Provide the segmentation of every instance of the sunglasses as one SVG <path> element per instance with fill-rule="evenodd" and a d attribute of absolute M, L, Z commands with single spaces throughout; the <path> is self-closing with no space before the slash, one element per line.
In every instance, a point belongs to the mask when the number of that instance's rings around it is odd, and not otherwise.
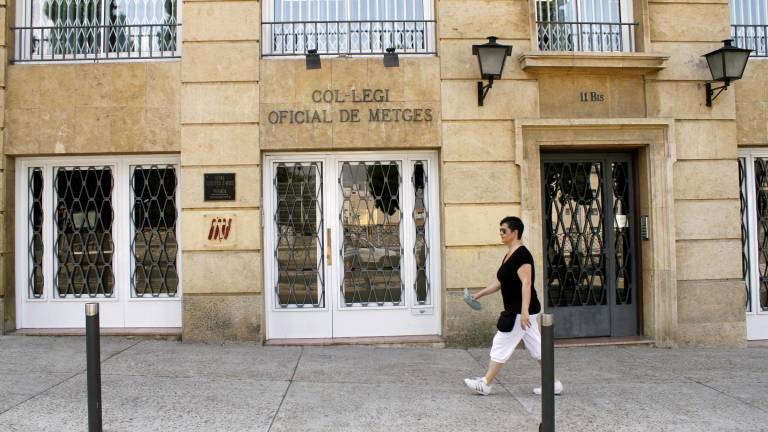
<path fill-rule="evenodd" d="M 509 233 L 510 231 L 508 229 L 504 228 L 501 228 L 500 227 L 499 232 L 501 235 L 505 235 Z"/>

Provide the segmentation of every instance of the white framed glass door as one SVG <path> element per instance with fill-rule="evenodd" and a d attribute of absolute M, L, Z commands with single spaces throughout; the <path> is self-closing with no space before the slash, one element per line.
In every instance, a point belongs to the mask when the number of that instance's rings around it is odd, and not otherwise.
<path fill-rule="evenodd" d="M 179 232 L 179 214 L 178 157 L 158 156 L 134 157 L 89 157 L 31 158 L 18 160 L 16 178 L 16 299 L 18 328 L 84 328 L 84 304 L 90 302 L 100 303 L 100 323 L 102 327 L 181 327 L 181 268 Z"/>
<path fill-rule="evenodd" d="M 748 340 L 768 339 L 768 262 L 766 258 L 768 254 L 768 150 L 740 151 L 739 162 L 741 217 L 742 254 L 743 272 L 746 295 L 746 314 L 747 336 Z"/>
<path fill-rule="evenodd" d="M 440 288 L 439 262 L 432 252 L 439 250 L 439 229 L 436 156 L 431 152 L 365 153 L 278 155 L 266 157 L 264 190 L 265 246 L 265 282 L 268 338 L 325 338 L 440 334 L 439 294 Z"/>

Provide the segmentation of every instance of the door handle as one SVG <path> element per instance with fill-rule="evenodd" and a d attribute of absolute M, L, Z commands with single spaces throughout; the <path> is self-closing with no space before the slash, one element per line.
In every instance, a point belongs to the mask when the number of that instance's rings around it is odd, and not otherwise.
<path fill-rule="evenodd" d="M 327 228 L 327 234 L 326 253 L 326 257 L 328 265 L 328 266 L 332 266 L 333 261 L 332 234 L 331 228 Z"/>

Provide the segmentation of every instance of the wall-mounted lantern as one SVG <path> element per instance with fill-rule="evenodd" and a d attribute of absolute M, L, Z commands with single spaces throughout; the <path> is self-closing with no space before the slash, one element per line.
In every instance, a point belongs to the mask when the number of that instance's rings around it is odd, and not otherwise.
<path fill-rule="evenodd" d="M 496 36 L 489 36 L 487 43 L 479 45 L 472 45 L 472 53 L 478 57 L 481 74 L 481 79 L 488 80 L 488 84 L 484 86 L 482 81 L 477 83 L 478 93 L 478 105 L 483 107 L 483 102 L 495 79 L 500 79 L 504 68 L 506 57 L 511 55 L 512 46 L 498 44 Z"/>
<path fill-rule="evenodd" d="M 713 100 L 729 86 L 731 82 L 742 78 L 751 50 L 732 46 L 732 39 L 723 40 L 724 46 L 716 50 L 704 55 L 708 64 L 712 77 L 713 81 L 724 82 L 723 86 L 713 88 L 711 83 L 706 83 L 706 106 L 711 107 Z"/>
<path fill-rule="evenodd" d="M 306 69 L 321 69 L 321 60 L 320 56 L 317 52 L 317 49 L 308 49 L 306 55 Z"/>

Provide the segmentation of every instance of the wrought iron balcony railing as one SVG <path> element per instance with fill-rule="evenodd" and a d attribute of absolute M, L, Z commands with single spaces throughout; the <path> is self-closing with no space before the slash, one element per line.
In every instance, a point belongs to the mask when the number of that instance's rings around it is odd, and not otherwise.
<path fill-rule="evenodd" d="M 319 54 L 342 55 L 365 55 L 384 54 L 387 48 L 394 48 L 398 54 L 435 54 L 435 20 L 388 20 L 384 21 L 320 21 L 262 22 L 263 51 L 264 56 L 286 56 L 303 55 L 309 50 L 316 49 Z"/>
<path fill-rule="evenodd" d="M 179 57 L 181 23 L 163 23 L 161 24 L 143 24 L 129 25 L 117 24 L 95 25 L 63 25 L 18 27 L 12 28 L 15 38 L 15 62 L 60 61 L 118 59 L 150 59 Z"/>
<path fill-rule="evenodd" d="M 576 22 L 537 21 L 537 26 L 539 49 L 543 51 L 607 52 L 635 52 L 635 34 L 637 23 Z"/>
<path fill-rule="evenodd" d="M 738 48 L 752 49 L 751 57 L 768 57 L 768 25 L 731 25 L 731 37 Z"/>

